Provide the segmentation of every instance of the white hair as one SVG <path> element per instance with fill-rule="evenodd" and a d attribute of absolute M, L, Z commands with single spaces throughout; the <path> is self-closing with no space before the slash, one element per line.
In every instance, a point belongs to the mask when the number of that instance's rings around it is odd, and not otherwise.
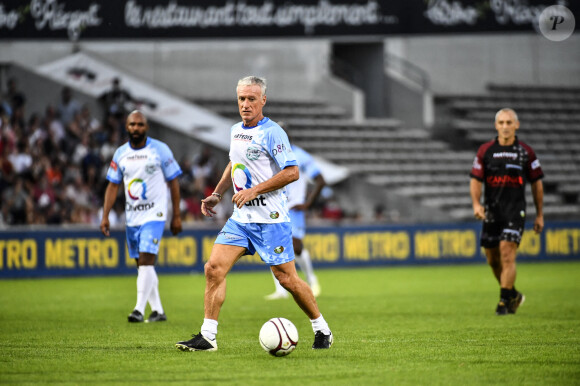
<path fill-rule="evenodd" d="M 516 122 L 520 121 L 519 120 L 516 111 L 511 108 L 502 108 L 496 113 L 495 117 L 495 121 L 496 123 L 501 112 L 508 112 L 512 114 Z"/>
<path fill-rule="evenodd" d="M 264 78 L 259 77 L 255 76 L 246 76 L 238 81 L 237 87 L 244 86 L 258 85 L 261 89 L 261 94 L 263 97 L 266 93 L 266 79 Z"/>

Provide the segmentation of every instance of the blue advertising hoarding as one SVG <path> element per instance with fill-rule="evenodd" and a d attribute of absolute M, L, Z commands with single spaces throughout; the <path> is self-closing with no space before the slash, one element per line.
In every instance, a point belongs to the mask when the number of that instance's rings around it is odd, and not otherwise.
<path fill-rule="evenodd" d="M 360 227 L 311 227 L 304 240 L 305 247 L 309 250 L 314 265 L 318 268 L 333 267 L 428 264 L 485 263 L 485 258 L 479 245 L 480 223 L 376 226 Z M 127 256 L 124 231 L 111 231 L 111 237 L 105 237 L 97 230 L 75 230 L 56 228 L 51 230 L 17 231 L 0 231 L 0 278 L 10 278 L 123 274 L 135 274 L 135 263 Z M 174 237 L 167 232 L 161 242 L 157 264 L 159 272 L 172 273 L 203 272 L 203 264 L 208 260 L 218 229 L 189 229 Z M 547 222 L 543 233 L 538 235 L 528 225 L 518 251 L 518 261 L 580 260 L 580 222 Z M 261 270 L 266 268 L 258 255 L 244 257 L 234 266 L 234 270 Z"/>

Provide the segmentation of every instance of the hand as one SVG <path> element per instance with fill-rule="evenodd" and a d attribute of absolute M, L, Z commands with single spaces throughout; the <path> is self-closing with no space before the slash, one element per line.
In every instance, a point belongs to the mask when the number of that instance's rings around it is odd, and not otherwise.
<path fill-rule="evenodd" d="M 479 220 L 484 220 L 486 219 L 485 210 L 483 206 L 481 204 L 477 203 L 473 205 L 474 217 Z"/>
<path fill-rule="evenodd" d="M 213 209 L 220 201 L 220 199 L 214 195 L 211 195 L 200 201 L 202 202 L 201 207 L 202 214 L 207 217 L 213 217 L 216 213 Z"/>
<path fill-rule="evenodd" d="M 537 234 L 541 233 L 544 227 L 544 221 L 543 216 L 537 216 L 535 220 L 533 229 Z"/>
<path fill-rule="evenodd" d="M 106 236 L 108 236 L 110 235 L 110 231 L 109 230 L 110 226 L 109 219 L 104 217 L 103 218 L 100 225 L 101 232 Z"/>
<path fill-rule="evenodd" d="M 257 195 L 254 190 L 255 189 L 249 188 L 251 189 L 247 189 L 241 190 L 233 195 L 232 199 L 232 203 L 234 203 L 238 208 L 239 209 L 247 202 L 249 202 L 253 200 L 257 197 Z"/>
<path fill-rule="evenodd" d="M 181 219 L 179 215 L 175 216 L 173 216 L 170 226 L 171 231 L 173 235 L 176 235 L 182 231 L 182 226 Z"/>

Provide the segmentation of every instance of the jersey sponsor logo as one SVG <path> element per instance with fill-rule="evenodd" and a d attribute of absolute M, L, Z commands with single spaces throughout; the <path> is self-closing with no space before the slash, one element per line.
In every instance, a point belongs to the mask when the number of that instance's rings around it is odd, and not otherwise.
<path fill-rule="evenodd" d="M 252 185 L 252 177 L 249 171 L 246 166 L 240 163 L 238 163 L 232 166 L 231 177 L 233 182 L 234 190 L 237 192 L 241 191 L 241 190 L 250 188 Z"/>
<path fill-rule="evenodd" d="M 472 166 L 474 169 L 481 170 L 482 168 L 481 164 L 478 159 L 476 156 L 473 162 L 473 166 Z"/>
<path fill-rule="evenodd" d="M 487 185 L 491 187 L 498 187 L 502 186 L 513 187 L 518 187 L 523 185 L 523 178 L 519 176 L 510 176 L 506 175 L 504 176 L 488 176 L 486 180 Z"/>
<path fill-rule="evenodd" d="M 279 246 L 275 248 L 274 251 L 276 254 L 280 254 L 284 251 L 284 247 L 283 246 Z"/>
<path fill-rule="evenodd" d="M 118 167 L 117 163 L 113 161 L 111 161 L 110 166 L 115 172 L 117 171 Z"/>
<path fill-rule="evenodd" d="M 250 201 L 246 202 L 245 205 L 248 206 L 266 206 L 266 201 L 264 196 L 260 196 Z"/>
<path fill-rule="evenodd" d="M 140 198 L 145 200 L 147 199 L 146 194 L 147 188 L 146 183 L 141 179 L 138 178 L 134 179 L 129 183 L 127 188 L 129 197 L 134 200 L 138 200 Z"/>
<path fill-rule="evenodd" d="M 496 153 L 493 153 L 493 158 L 503 158 L 516 159 L 517 157 L 517 153 L 505 152 L 500 152 Z"/>
<path fill-rule="evenodd" d="M 127 212 L 137 212 L 146 211 L 151 209 L 154 208 L 155 203 L 153 202 L 154 203 L 149 203 L 134 205 L 134 206 L 128 203 L 126 203 L 126 208 L 125 208 Z"/>
<path fill-rule="evenodd" d="M 167 160 L 164 164 L 165 167 L 167 167 L 173 163 L 174 162 L 175 162 L 173 158 L 171 158 Z"/>
<path fill-rule="evenodd" d="M 505 165 L 507 169 L 515 169 L 522 170 L 522 167 L 518 165 L 511 164 L 507 164 Z"/>
<path fill-rule="evenodd" d="M 286 149 L 285 144 L 278 144 L 272 149 L 271 150 L 272 155 L 275 156 L 280 153 L 287 150 Z"/>
<path fill-rule="evenodd" d="M 128 160 L 134 161 L 135 160 L 143 160 L 148 158 L 148 156 L 146 155 L 133 154 L 135 155 L 128 156 L 127 159 Z"/>
<path fill-rule="evenodd" d="M 261 148 L 257 147 L 248 147 L 246 152 L 246 156 L 249 160 L 254 161 L 258 159 L 261 153 Z"/>
<path fill-rule="evenodd" d="M 246 141 L 251 141 L 253 137 L 253 136 L 239 133 L 233 136 L 234 139 Z"/>
<path fill-rule="evenodd" d="M 150 164 L 146 165 L 145 169 L 148 174 L 153 174 L 155 172 L 156 168 L 155 164 Z"/>
<path fill-rule="evenodd" d="M 531 166 L 532 170 L 534 170 L 540 167 L 541 166 L 539 160 L 536 159 L 536 160 L 532 162 Z"/>
<path fill-rule="evenodd" d="M 269 217 L 272 219 L 278 219 L 279 217 L 279 212 L 275 211 L 271 211 L 273 212 L 270 212 Z"/>

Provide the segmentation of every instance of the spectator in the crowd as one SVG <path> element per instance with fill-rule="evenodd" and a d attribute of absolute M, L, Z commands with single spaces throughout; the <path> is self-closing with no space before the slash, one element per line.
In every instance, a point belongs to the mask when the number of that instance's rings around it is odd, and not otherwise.
<path fill-rule="evenodd" d="M 57 108 L 58 113 L 63 124 L 67 126 L 74 120 L 76 115 L 80 113 L 81 109 L 81 104 L 75 99 L 73 99 L 72 91 L 70 87 L 66 86 L 61 90 L 61 100 Z"/>
<path fill-rule="evenodd" d="M 8 224 L 15 225 L 20 225 L 29 224 L 32 219 L 32 213 L 33 205 L 31 197 L 25 186 L 23 177 L 17 177 L 13 185 L 5 190 L 2 197 L 2 207 L 3 217 Z"/>
<path fill-rule="evenodd" d="M 14 168 L 16 174 L 21 175 L 25 174 L 31 170 L 32 164 L 32 157 L 29 152 L 29 147 L 24 139 L 20 139 L 17 144 L 16 148 L 16 152 L 12 154 L 8 157 Z"/>
<path fill-rule="evenodd" d="M 44 125 L 48 131 L 53 140 L 56 144 L 60 145 L 65 136 L 66 131 L 62 123 L 58 118 L 56 109 L 51 105 L 47 105 L 45 112 L 44 121 Z"/>
<path fill-rule="evenodd" d="M 116 77 L 112 81 L 111 89 L 102 94 L 99 99 L 103 105 L 103 108 L 107 116 L 112 116 L 119 117 L 123 115 L 126 108 L 126 104 L 132 101 L 132 97 L 128 90 L 122 87 L 120 78 Z"/>
<path fill-rule="evenodd" d="M 12 77 L 7 81 L 7 91 L 4 97 L 5 101 L 10 104 L 10 106 L 13 112 L 20 109 L 23 109 L 26 103 L 26 99 L 25 94 L 18 90 L 18 83 L 16 78 Z"/>
<path fill-rule="evenodd" d="M 3 144 L 2 138 L 0 135 L 0 197 L 2 197 L 2 194 L 5 189 L 13 184 L 15 175 L 14 168 L 7 155 L 8 147 Z"/>
<path fill-rule="evenodd" d="M 191 170 L 194 180 L 194 185 L 195 189 L 203 194 L 203 198 L 211 194 L 214 190 L 216 184 L 215 177 L 218 173 L 217 173 L 215 157 L 213 155 L 209 147 L 204 147 L 199 155 L 195 159 Z"/>

